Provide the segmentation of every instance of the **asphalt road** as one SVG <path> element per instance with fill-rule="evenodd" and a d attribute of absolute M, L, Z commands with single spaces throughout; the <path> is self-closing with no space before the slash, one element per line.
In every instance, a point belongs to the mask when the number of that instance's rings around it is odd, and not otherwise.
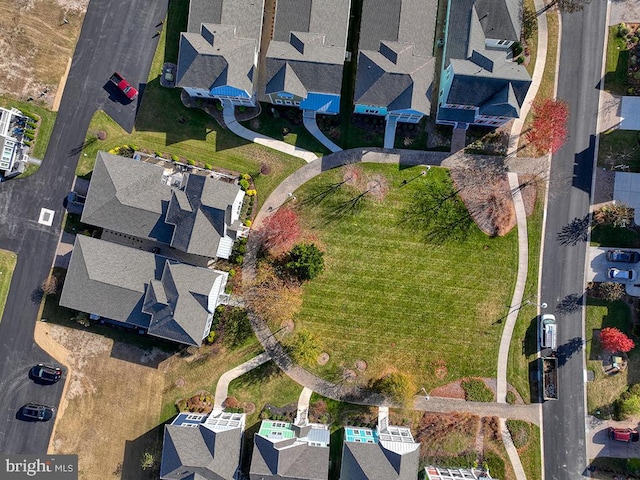
<path fill-rule="evenodd" d="M 607 2 L 596 0 L 586 6 L 582 12 L 562 15 L 562 37 L 557 97 L 568 103 L 570 114 L 567 141 L 561 150 L 553 155 L 550 179 L 550 193 L 544 242 L 542 281 L 542 300 L 550 305 L 545 313 L 555 313 L 558 320 L 559 400 L 545 402 L 543 406 L 544 466 L 546 480 L 575 480 L 583 475 L 587 466 L 585 438 L 584 354 L 582 349 L 583 329 L 582 323 L 587 224 L 584 220 L 589 210 L 593 166 L 598 105 L 598 85 L 600 81 Z"/>
<path fill-rule="evenodd" d="M 0 184 L 0 248 L 16 251 L 18 259 L 0 328 L 0 453 L 46 453 L 54 422 L 28 423 L 17 419 L 17 412 L 24 403 L 34 402 L 58 406 L 64 381 L 52 386 L 37 385 L 28 379 L 27 372 L 32 365 L 41 362 L 55 362 L 33 342 L 33 331 L 39 308 L 38 289 L 52 266 L 63 217 L 63 201 L 72 185 L 75 169 L 91 118 L 97 108 L 102 108 L 130 131 L 134 123 L 136 103 L 123 104 L 121 97 L 112 95 L 105 87 L 110 75 L 117 70 L 136 86 L 146 80 L 157 44 L 157 24 L 166 16 L 168 0 L 91 0 L 76 49 L 49 146 L 41 167 L 36 174 L 25 179 L 8 181 Z M 37 223 L 42 207 L 55 211 L 53 225 L 48 227 Z"/>

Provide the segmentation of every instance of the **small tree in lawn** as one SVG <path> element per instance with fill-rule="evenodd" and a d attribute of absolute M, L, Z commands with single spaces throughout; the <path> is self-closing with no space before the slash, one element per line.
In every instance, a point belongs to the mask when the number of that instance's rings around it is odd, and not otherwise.
<path fill-rule="evenodd" d="M 260 232 L 263 247 L 272 252 L 285 251 L 291 248 L 299 238 L 301 231 L 297 214 L 292 208 L 281 208 L 266 219 Z"/>
<path fill-rule="evenodd" d="M 602 282 L 599 287 L 599 292 L 603 299 L 610 301 L 616 301 L 622 299 L 625 294 L 625 285 L 621 283 L 615 282 Z"/>
<path fill-rule="evenodd" d="M 608 327 L 601 330 L 600 335 L 600 340 L 602 348 L 613 352 L 628 352 L 635 347 L 635 343 L 630 338 L 617 328 L 612 327 Z"/>
<path fill-rule="evenodd" d="M 302 281 L 307 280 L 311 280 L 318 276 L 324 269 L 324 265 L 323 252 L 314 244 L 303 243 L 294 246 L 292 250 L 289 252 L 286 267 L 295 277 Z"/>
<path fill-rule="evenodd" d="M 567 131 L 568 107 L 566 102 L 549 99 L 534 102 L 532 107 L 533 121 L 530 130 L 526 133 L 526 138 L 540 153 L 555 153 L 565 142 Z"/>
<path fill-rule="evenodd" d="M 413 397 L 416 393 L 416 387 L 411 377 L 404 373 L 400 372 L 392 372 L 380 378 L 373 383 L 373 388 L 377 390 L 394 403 L 403 408 L 410 407 Z"/>

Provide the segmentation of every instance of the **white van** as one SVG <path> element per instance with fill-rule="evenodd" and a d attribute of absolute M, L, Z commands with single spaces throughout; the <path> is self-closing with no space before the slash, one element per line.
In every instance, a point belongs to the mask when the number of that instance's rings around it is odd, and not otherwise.
<path fill-rule="evenodd" d="M 557 345 L 557 330 L 556 319 L 554 315 L 550 314 L 546 314 L 541 316 L 540 325 L 540 342 L 541 348 L 549 348 L 555 352 Z"/>

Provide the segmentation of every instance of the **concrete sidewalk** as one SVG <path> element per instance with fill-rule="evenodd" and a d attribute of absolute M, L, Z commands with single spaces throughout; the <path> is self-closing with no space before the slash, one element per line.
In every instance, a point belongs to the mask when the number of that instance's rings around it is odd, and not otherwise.
<path fill-rule="evenodd" d="M 275 139 L 252 131 L 240 125 L 235 117 L 235 108 L 231 102 L 227 100 L 222 102 L 223 108 L 223 118 L 227 128 L 237 135 L 251 142 L 263 145 L 273 149 L 304 160 L 309 163 L 318 158 L 314 153 L 308 151 Z"/>
<path fill-rule="evenodd" d="M 219 379 L 216 387 L 213 411 L 223 411 L 223 404 L 228 395 L 228 389 L 230 382 L 251 370 L 265 363 L 271 359 L 270 355 L 266 352 L 261 354 L 238 366 L 224 373 Z"/>
<path fill-rule="evenodd" d="M 528 270 L 528 238 L 526 213 L 521 193 L 519 187 L 519 182 L 517 173 L 509 172 L 508 178 L 514 204 L 516 217 L 518 236 L 518 267 L 515 286 L 510 307 L 503 330 L 499 349 L 497 371 L 497 384 L 496 393 L 498 402 L 502 403 L 506 403 L 507 383 L 507 371 L 509 348 L 513 332 L 518 315 L 519 310 L 522 305 Z"/>
<path fill-rule="evenodd" d="M 333 153 L 341 151 L 342 149 L 328 138 L 324 134 L 319 128 L 317 124 L 316 116 L 316 112 L 308 111 L 303 112 L 303 123 L 306 129 L 321 143 L 328 149 Z"/>
<path fill-rule="evenodd" d="M 513 440 L 508 429 L 507 430 L 506 422 L 504 418 L 500 418 L 499 421 L 503 443 L 510 459 L 517 480 L 526 480 L 526 475 L 523 468 L 516 448 L 513 442 Z"/>
<path fill-rule="evenodd" d="M 479 402 L 472 402 L 459 399 L 438 397 L 430 396 L 428 400 L 423 396 L 416 396 L 414 400 L 414 410 L 442 413 L 462 412 L 469 413 L 481 416 L 495 416 L 500 418 L 517 419 L 523 420 L 537 425 L 541 424 L 537 404 L 501 404 L 494 402 L 489 403 Z"/>
<path fill-rule="evenodd" d="M 522 105 L 519 116 L 513 123 L 511 128 L 509 146 L 507 152 L 507 156 L 515 155 L 517 151 L 519 141 L 526 117 L 536 96 L 542 80 L 546 63 L 548 44 L 548 31 L 545 5 L 544 0 L 534 0 L 536 12 L 543 11 L 544 13 L 537 16 L 538 24 L 538 32 L 537 55 L 531 84 Z"/>

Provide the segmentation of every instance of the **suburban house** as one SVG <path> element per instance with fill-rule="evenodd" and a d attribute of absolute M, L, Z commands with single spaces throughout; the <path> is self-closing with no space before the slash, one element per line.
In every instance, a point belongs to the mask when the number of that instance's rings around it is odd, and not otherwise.
<path fill-rule="evenodd" d="M 248 232 L 239 219 L 245 193 L 238 185 L 191 173 L 176 172 L 172 169 L 103 152 L 98 152 L 81 219 L 83 223 L 103 228 L 107 233 L 113 232 L 166 245 L 192 256 L 194 260 L 186 263 L 200 264 L 197 259 L 229 258 L 235 240 Z"/>
<path fill-rule="evenodd" d="M 14 108 L 8 109 L 0 107 L 0 171 L 4 177 L 9 177 L 17 175 L 24 172 L 28 161 L 27 148 L 23 141 L 23 135 L 26 123 L 26 120 L 22 112 Z"/>
<path fill-rule="evenodd" d="M 418 123 L 423 116 L 430 114 L 433 78 L 435 69 L 434 46 L 434 37 L 437 7 L 437 0 L 363 0 L 354 102 L 354 113 L 384 116 L 388 121 Z"/>
<path fill-rule="evenodd" d="M 184 344 L 199 346 L 210 331 L 215 308 L 226 299 L 224 292 L 228 276 L 225 272 L 183 264 L 153 253 L 77 234 L 60 300 L 61 306 L 87 313 L 94 319 L 103 319 L 157 337 Z"/>
<path fill-rule="evenodd" d="M 486 470 L 477 468 L 466 469 L 464 468 L 444 468 L 432 466 L 425 467 L 426 476 L 426 480 L 491 480 L 493 479 Z"/>
<path fill-rule="evenodd" d="M 415 480 L 419 469 L 419 456 L 420 444 L 414 441 L 410 429 L 406 427 L 390 426 L 388 422 L 388 408 L 381 407 L 379 413 L 377 429 L 354 427 L 345 427 L 340 476 L 340 480 Z"/>
<path fill-rule="evenodd" d="M 298 106 L 301 110 L 330 114 L 338 114 L 340 107 L 340 97 L 343 69 L 345 59 L 350 7 L 350 0 L 276 0 L 276 6 L 273 35 L 266 54 L 265 65 L 265 84 L 258 100 L 278 105 Z"/>
<path fill-rule="evenodd" d="M 190 0 L 187 31 L 181 34 L 176 75 L 176 86 L 180 87 L 193 98 L 212 98 L 229 101 L 235 105 L 255 106 L 255 90 L 262 24 L 264 0 Z"/>
<path fill-rule="evenodd" d="M 524 67 L 513 60 L 512 47 L 520 38 L 521 30 L 522 0 L 457 0 L 448 4 L 443 61 L 438 104 L 437 123 L 466 129 L 468 125 L 480 125 L 498 127 L 519 116 L 521 107 L 531 82 L 531 78 Z"/>
<path fill-rule="evenodd" d="M 160 473 L 160 480 L 235 480 L 239 478 L 240 453 L 242 449 L 242 442 L 245 426 L 245 414 L 220 412 L 215 411 L 208 415 L 204 414 L 180 413 L 170 425 L 165 425 Z"/>
<path fill-rule="evenodd" d="M 254 437 L 254 446 L 250 469 L 250 480 L 324 480 L 328 479 L 330 433 L 327 425 L 308 423 L 305 415 L 303 420 L 297 419 L 295 423 L 267 420 L 262 421 L 258 432 Z"/>

